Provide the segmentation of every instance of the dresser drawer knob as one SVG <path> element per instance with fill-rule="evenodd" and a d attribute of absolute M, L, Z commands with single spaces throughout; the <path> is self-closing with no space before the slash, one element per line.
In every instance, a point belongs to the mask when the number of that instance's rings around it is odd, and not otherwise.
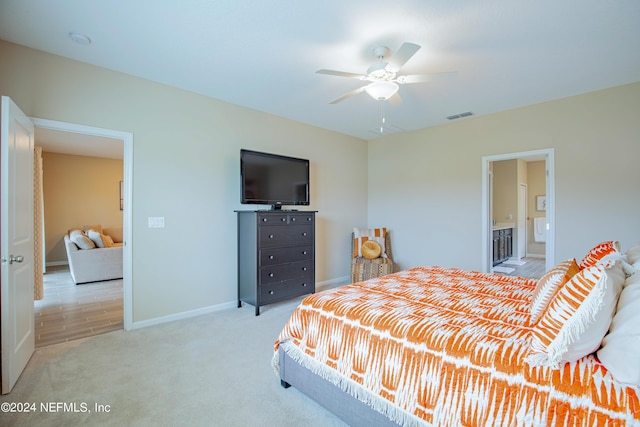
<path fill-rule="evenodd" d="M 293 216 L 291 219 L 292 222 L 295 222 L 296 220 L 295 216 L 294 218 Z"/>
<path fill-rule="evenodd" d="M 273 273 L 269 273 L 269 277 L 272 277 L 270 278 L 274 277 L 274 274 Z"/>
<path fill-rule="evenodd" d="M 307 267 L 303 267 L 302 269 L 303 271 L 307 271 Z"/>
<path fill-rule="evenodd" d="M 270 238 L 268 239 L 273 239 L 274 237 L 273 233 L 272 235 L 271 233 L 268 237 Z"/>
<path fill-rule="evenodd" d="M 275 259 L 274 258 L 273 254 L 272 256 L 271 254 L 268 258 L 271 260 Z"/>
<path fill-rule="evenodd" d="M 305 283 L 303 283 L 302 286 L 305 287 L 308 285 Z"/>
<path fill-rule="evenodd" d="M 263 223 L 264 222 L 267 222 L 269 220 L 266 218 L 262 218 Z"/>
<path fill-rule="evenodd" d="M 302 236 L 307 236 L 307 234 L 308 233 L 304 232 L 303 231 Z"/>
<path fill-rule="evenodd" d="M 286 218 L 284 217 L 282 218 L 281 219 L 282 222 L 286 222 Z"/>
<path fill-rule="evenodd" d="M 303 251 L 302 254 L 305 255 L 307 254 L 307 251 Z"/>
<path fill-rule="evenodd" d="M 269 291 L 269 294 L 272 295 L 274 294 L 274 291 Z"/>

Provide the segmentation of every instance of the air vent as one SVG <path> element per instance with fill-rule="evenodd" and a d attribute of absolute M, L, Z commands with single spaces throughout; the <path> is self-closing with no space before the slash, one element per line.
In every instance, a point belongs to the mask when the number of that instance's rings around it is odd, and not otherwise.
<path fill-rule="evenodd" d="M 470 116 L 474 115 L 473 114 L 472 112 L 462 112 L 464 113 L 454 114 L 456 115 L 447 116 L 448 121 L 449 120 L 453 120 L 462 118 Z"/>
<path fill-rule="evenodd" d="M 387 135 L 404 132 L 405 130 L 391 124 L 386 124 L 382 127 L 379 127 L 368 129 L 370 133 L 371 132 L 382 136 Z"/>

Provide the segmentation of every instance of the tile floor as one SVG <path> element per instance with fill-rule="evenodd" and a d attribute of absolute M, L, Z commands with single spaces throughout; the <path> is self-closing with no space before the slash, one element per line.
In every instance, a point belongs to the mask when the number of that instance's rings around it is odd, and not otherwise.
<path fill-rule="evenodd" d="M 123 328 L 123 299 L 122 279 L 76 285 L 73 282 L 67 266 L 61 267 L 48 267 L 47 272 L 44 276 L 44 299 L 34 303 L 35 321 L 35 347 L 40 347 L 58 343 L 100 334 Z"/>
<path fill-rule="evenodd" d="M 542 277 L 546 271 L 545 263 L 545 259 L 543 258 L 525 257 L 520 260 L 526 263 L 522 265 L 501 264 L 498 266 L 503 267 L 513 268 L 515 270 L 513 272 L 503 273 L 511 276 L 517 276 L 538 279 Z"/>

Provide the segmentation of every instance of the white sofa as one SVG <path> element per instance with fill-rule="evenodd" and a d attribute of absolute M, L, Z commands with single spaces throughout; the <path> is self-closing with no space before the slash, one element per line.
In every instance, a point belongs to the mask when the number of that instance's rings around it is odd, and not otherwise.
<path fill-rule="evenodd" d="M 73 242 L 68 234 L 64 236 L 64 241 L 67 254 L 70 272 L 75 285 L 83 283 L 119 279 L 123 278 L 123 250 L 122 243 L 116 243 L 111 247 L 84 249 L 80 249 L 77 244 Z"/>

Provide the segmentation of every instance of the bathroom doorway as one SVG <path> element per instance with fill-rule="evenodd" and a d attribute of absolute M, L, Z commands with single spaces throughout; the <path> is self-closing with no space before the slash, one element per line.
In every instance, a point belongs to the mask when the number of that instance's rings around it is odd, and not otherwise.
<path fill-rule="evenodd" d="M 483 199 L 482 228 L 482 266 L 484 272 L 494 272 L 494 230 L 497 224 L 500 229 L 511 228 L 513 233 L 509 259 L 512 265 L 504 266 L 508 275 L 524 267 L 522 255 L 529 259 L 533 258 L 545 271 L 553 267 L 555 259 L 554 237 L 555 233 L 554 160 L 554 149 L 549 149 L 482 157 L 482 173 Z M 518 169 L 516 162 L 521 166 L 538 161 L 544 183 L 542 187 L 530 185 L 526 179 L 526 167 Z M 512 168 L 510 182 L 499 184 L 500 170 L 494 170 L 494 162 L 512 161 L 503 163 Z M 535 217 L 544 217 L 544 242 L 533 242 L 534 222 Z M 502 186 L 510 190 L 508 197 L 502 197 L 499 193 Z M 542 206 L 545 210 L 536 210 Z M 527 184 L 523 189 L 520 184 Z M 493 205 L 497 199 L 497 206 Z"/>

